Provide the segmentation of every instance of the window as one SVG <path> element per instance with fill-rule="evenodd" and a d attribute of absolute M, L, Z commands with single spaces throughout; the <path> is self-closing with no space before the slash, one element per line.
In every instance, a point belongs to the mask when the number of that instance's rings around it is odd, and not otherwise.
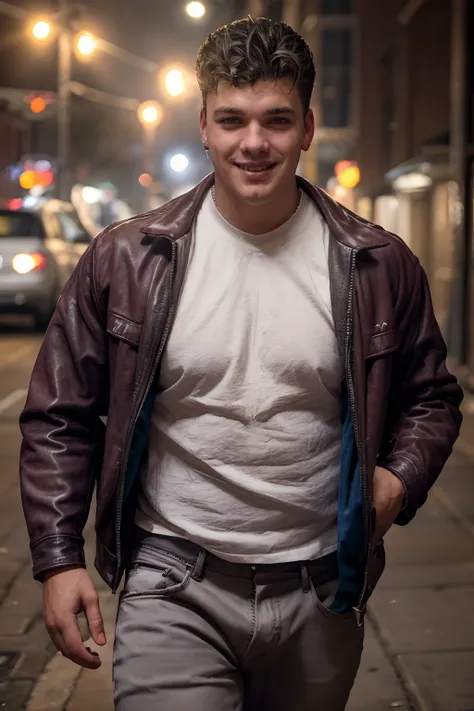
<path fill-rule="evenodd" d="M 351 70 L 347 68 L 325 68 L 323 74 L 321 81 L 321 104 L 322 110 L 323 126 L 329 128 L 342 128 L 351 125 Z"/>
<path fill-rule="evenodd" d="M 353 10 L 353 4 L 352 0 L 322 0 L 322 15 L 344 15 L 351 14 Z"/>
<path fill-rule="evenodd" d="M 276 21 L 281 21 L 283 16 L 283 0 L 269 0 L 268 6 L 265 13 L 267 16 Z"/>
<path fill-rule="evenodd" d="M 341 128 L 349 126 L 351 122 L 352 80 L 352 34 L 350 29 L 330 29 L 322 31 L 322 64 L 321 73 L 321 101 L 323 126 L 330 128 Z"/>
<path fill-rule="evenodd" d="M 346 28 L 344 29 L 327 29 L 322 32 L 322 60 L 323 66 L 350 66 L 352 62 L 352 35 L 350 29 Z"/>
<path fill-rule="evenodd" d="M 5 238 L 23 238 L 28 237 L 43 238 L 44 234 L 40 219 L 35 213 L 30 213 L 18 211 L 0 210 L 0 239 Z"/>

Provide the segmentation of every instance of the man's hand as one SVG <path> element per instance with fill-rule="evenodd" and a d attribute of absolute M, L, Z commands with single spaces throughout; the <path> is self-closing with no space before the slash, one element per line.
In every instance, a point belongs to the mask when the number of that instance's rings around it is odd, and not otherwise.
<path fill-rule="evenodd" d="M 391 472 L 381 467 L 376 467 L 374 472 L 373 481 L 373 506 L 376 512 L 376 523 L 373 541 L 374 545 L 379 542 L 391 527 L 398 515 L 402 507 L 405 492 L 402 482 Z"/>
<path fill-rule="evenodd" d="M 95 643 L 101 646 L 106 645 L 106 639 L 97 591 L 88 573 L 82 568 L 67 569 L 63 568 L 45 575 L 43 598 L 43 610 L 44 620 L 50 636 L 57 649 L 66 657 L 81 666 L 90 669 L 96 669 L 100 667 L 101 663 L 99 656 L 84 645 L 77 620 L 78 613 L 85 612 L 91 634 Z"/>

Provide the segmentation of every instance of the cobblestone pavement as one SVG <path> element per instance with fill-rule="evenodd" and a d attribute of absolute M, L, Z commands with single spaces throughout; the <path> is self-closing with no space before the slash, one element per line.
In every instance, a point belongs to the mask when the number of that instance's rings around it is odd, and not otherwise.
<path fill-rule="evenodd" d="M 467 402 L 464 440 L 455 452 L 427 504 L 408 528 L 394 528 L 387 538 L 388 567 L 374 595 L 366 624 L 366 641 L 362 665 L 347 711 L 383 711 L 390 709 L 415 709 L 419 711 L 474 711 L 474 616 L 472 612 L 474 593 L 474 408 Z M 18 469 L 19 435 L 17 421 L 23 403 L 29 374 L 40 341 L 36 336 L 26 334 L 22 337 L 0 337 L 0 710 L 11 711 L 112 711 L 111 682 L 111 652 L 116 600 L 96 575 L 110 643 L 101 653 L 103 664 L 97 672 L 81 670 L 54 652 L 41 620 L 41 586 L 31 579 L 27 537 L 22 517 L 18 487 Z M 90 526 L 86 534 L 88 559 L 92 560 L 92 530 Z"/>

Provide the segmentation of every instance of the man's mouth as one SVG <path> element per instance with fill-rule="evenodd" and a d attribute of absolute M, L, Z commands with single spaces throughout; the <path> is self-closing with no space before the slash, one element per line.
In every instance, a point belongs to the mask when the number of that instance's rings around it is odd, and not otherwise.
<path fill-rule="evenodd" d="M 267 163 L 260 163 L 256 164 L 252 163 L 236 163 L 236 166 L 240 169 L 246 172 L 253 173 L 259 173 L 264 172 L 273 168 L 278 164 L 275 162 L 269 162 Z"/>

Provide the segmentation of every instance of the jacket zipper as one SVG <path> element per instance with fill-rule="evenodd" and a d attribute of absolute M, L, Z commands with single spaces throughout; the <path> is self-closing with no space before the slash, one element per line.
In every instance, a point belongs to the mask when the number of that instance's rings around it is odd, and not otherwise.
<path fill-rule="evenodd" d="M 360 438 L 355 401 L 355 396 L 352 372 L 352 341 L 353 319 L 353 299 L 355 272 L 356 262 L 358 250 L 353 249 L 351 254 L 346 329 L 346 366 L 349 400 L 351 409 L 354 432 L 361 470 L 361 480 L 364 510 L 364 531 L 368 548 L 370 546 L 369 533 L 369 509 L 370 503 L 368 490 L 364 451 Z M 356 608 L 359 624 L 361 623 L 362 613 L 362 603 L 368 583 L 368 561 L 367 561 L 364 574 L 364 585 L 359 600 L 358 608 Z"/>
<path fill-rule="evenodd" d="M 176 270 L 177 258 L 177 248 L 176 243 L 172 240 L 172 254 L 170 268 L 169 282 L 170 302 L 165 325 L 147 385 L 139 401 L 138 406 L 130 422 L 127 434 L 127 438 L 120 464 L 120 471 L 117 496 L 117 510 L 115 530 L 116 540 L 116 568 L 112 590 L 114 594 L 118 588 L 121 565 L 121 530 L 124 492 L 126 472 L 133 433 L 135 429 L 138 417 L 142 409 L 151 387 L 170 331 L 174 308 L 174 282 Z"/>

